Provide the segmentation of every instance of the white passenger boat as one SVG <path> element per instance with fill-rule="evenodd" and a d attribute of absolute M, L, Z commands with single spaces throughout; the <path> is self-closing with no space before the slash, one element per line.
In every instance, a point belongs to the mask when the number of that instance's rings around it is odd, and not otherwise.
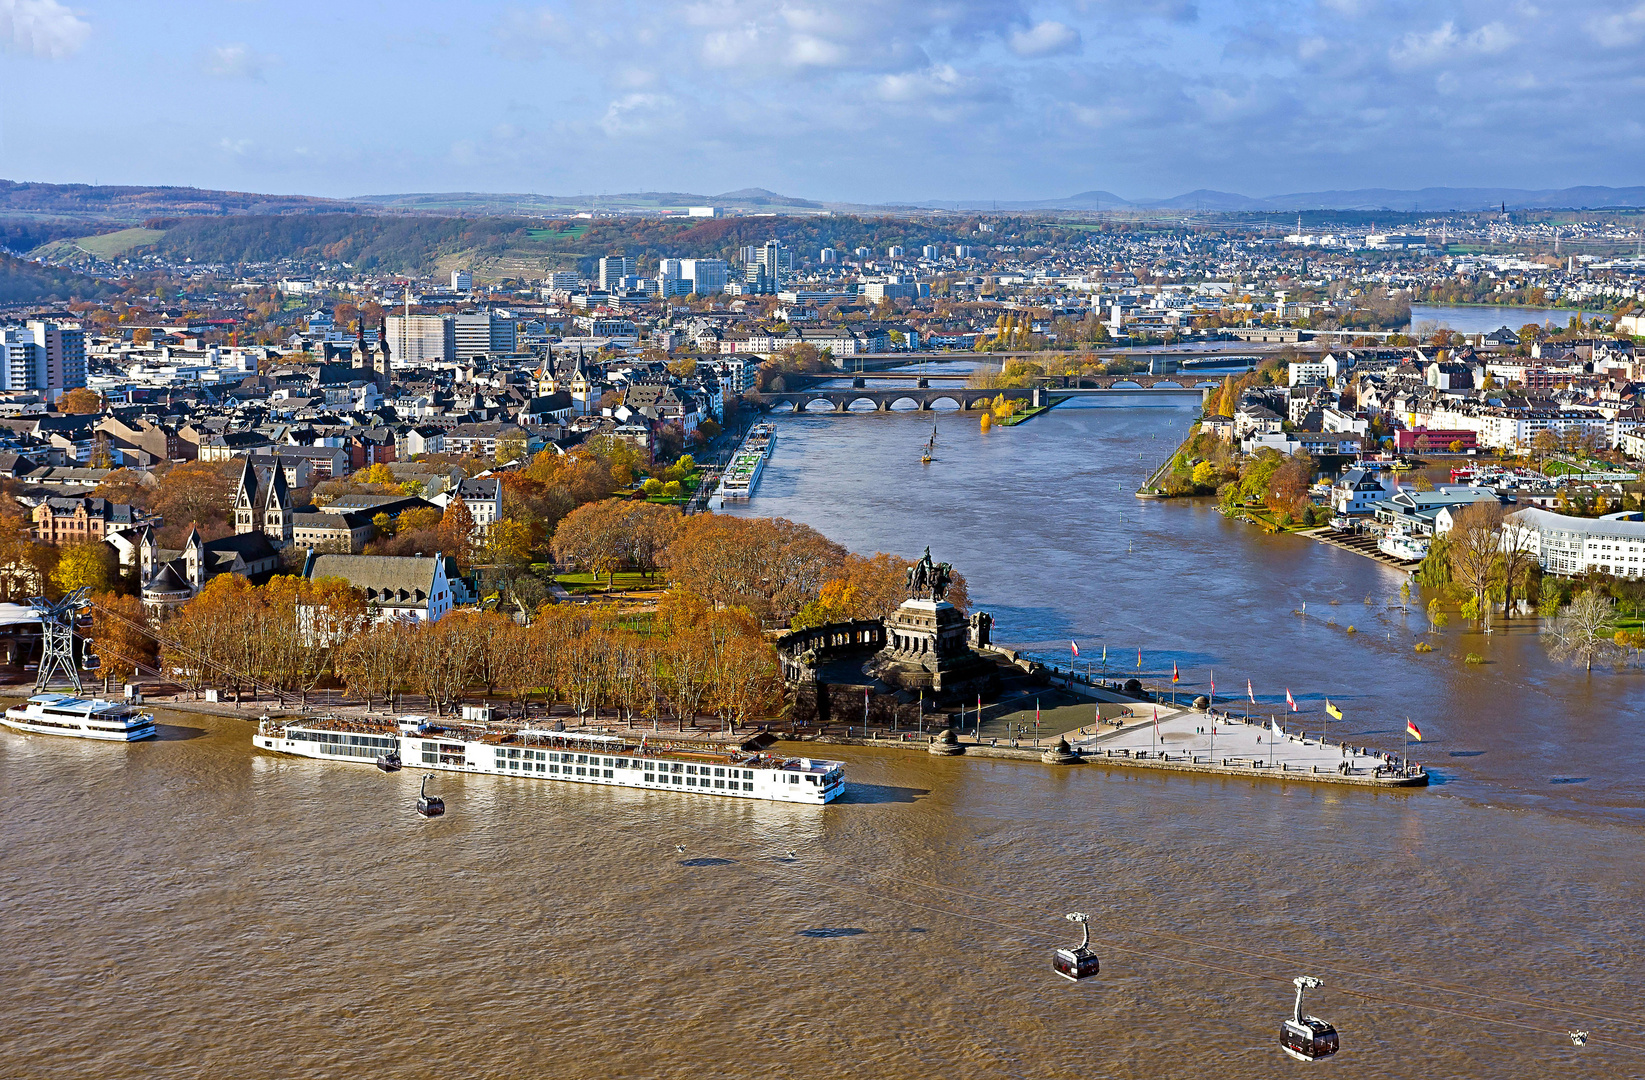
<path fill-rule="evenodd" d="M 156 734 L 153 716 L 127 704 L 94 698 L 84 699 L 65 694 L 41 694 L 29 698 L 24 704 L 7 709 L 0 722 L 15 729 L 32 733 L 111 741 L 134 741 L 151 737 Z"/>
<path fill-rule="evenodd" d="M 1378 546 L 1380 551 L 1397 559 L 1408 561 L 1422 561 L 1429 551 L 1429 541 L 1425 538 L 1414 537 L 1401 529 L 1394 529 L 1386 533 L 1379 539 Z"/>
<path fill-rule="evenodd" d="M 776 738 L 765 733 L 728 740 L 713 734 L 647 733 L 637 736 L 578 731 L 554 731 L 522 724 L 439 721 L 409 715 L 397 721 L 322 717 L 291 721 L 263 720 L 253 741 L 257 748 L 296 756 L 373 765 L 381 754 L 396 752 L 407 767 L 738 798 L 814 804 L 830 803 L 844 792 L 843 762 L 768 753 Z"/>

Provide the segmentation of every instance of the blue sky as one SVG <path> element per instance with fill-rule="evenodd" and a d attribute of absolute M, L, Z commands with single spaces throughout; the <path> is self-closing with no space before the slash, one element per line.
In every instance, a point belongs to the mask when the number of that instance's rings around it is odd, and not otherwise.
<path fill-rule="evenodd" d="M 0 1 L 0 178 L 57 182 L 160 183 L 321 195 L 460 190 L 572 194 L 665 189 L 709 194 L 751 186 L 822 199 L 1041 198 L 1105 188 L 1128 198 L 1163 197 L 1202 187 L 1256 195 L 1355 187 L 1628 185 L 1645 182 L 1645 0 L 1430 0 L 1055 0 L 663 0 L 533 4 L 275 0 Z"/>

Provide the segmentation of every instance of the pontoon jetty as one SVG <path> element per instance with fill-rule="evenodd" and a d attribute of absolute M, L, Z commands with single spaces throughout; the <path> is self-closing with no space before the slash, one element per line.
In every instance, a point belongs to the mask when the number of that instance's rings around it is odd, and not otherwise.
<path fill-rule="evenodd" d="M 843 762 L 773 754 L 768 749 L 778 740 L 770 734 L 727 736 L 716 733 L 652 732 L 620 735 L 594 730 L 556 730 L 510 721 L 431 719 L 423 716 L 407 716 L 394 720 L 325 717 L 262 721 L 252 742 L 264 751 L 372 766 L 383 753 L 397 753 L 408 767 L 670 791 L 680 793 L 815 804 L 829 803 L 844 793 Z"/>

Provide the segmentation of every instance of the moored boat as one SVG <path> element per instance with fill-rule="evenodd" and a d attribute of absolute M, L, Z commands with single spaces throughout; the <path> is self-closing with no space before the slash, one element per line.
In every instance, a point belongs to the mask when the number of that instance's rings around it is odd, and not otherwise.
<path fill-rule="evenodd" d="M 653 733 L 616 735 L 592 731 L 552 731 L 512 722 L 433 721 L 423 716 L 406 716 L 397 721 L 322 717 L 262 722 L 252 742 L 259 749 L 309 758 L 370 764 L 388 753 L 426 769 L 797 803 L 826 804 L 845 791 L 842 762 L 770 753 L 775 737 L 764 733 L 727 738 L 714 733 Z"/>
<path fill-rule="evenodd" d="M 131 705 L 94 698 L 79 698 L 72 695 L 47 693 L 32 696 L 23 704 L 6 710 L 0 722 L 17 730 L 34 733 L 108 741 L 134 741 L 152 737 L 156 734 L 153 716 Z"/>

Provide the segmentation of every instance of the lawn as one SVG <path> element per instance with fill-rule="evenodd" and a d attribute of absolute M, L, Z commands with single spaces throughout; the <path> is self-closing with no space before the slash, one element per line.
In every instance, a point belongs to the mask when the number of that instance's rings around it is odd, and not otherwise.
<path fill-rule="evenodd" d="M 1008 426 L 1013 426 L 1023 423 L 1036 416 L 1049 410 L 1047 405 L 1038 407 L 1031 407 L 1004 419 L 996 421 L 999 425 Z"/>
<path fill-rule="evenodd" d="M 560 239 L 580 239 L 588 230 L 589 226 L 585 224 L 578 224 L 570 227 L 564 231 L 542 228 L 528 230 L 528 235 L 531 240 L 538 241 Z"/>
<path fill-rule="evenodd" d="M 555 576 L 554 580 L 572 594 L 604 593 L 606 589 L 606 576 L 586 573 L 572 573 Z M 617 572 L 612 583 L 612 592 L 646 589 L 659 589 L 665 586 L 664 577 L 649 578 L 641 572 Z"/>

